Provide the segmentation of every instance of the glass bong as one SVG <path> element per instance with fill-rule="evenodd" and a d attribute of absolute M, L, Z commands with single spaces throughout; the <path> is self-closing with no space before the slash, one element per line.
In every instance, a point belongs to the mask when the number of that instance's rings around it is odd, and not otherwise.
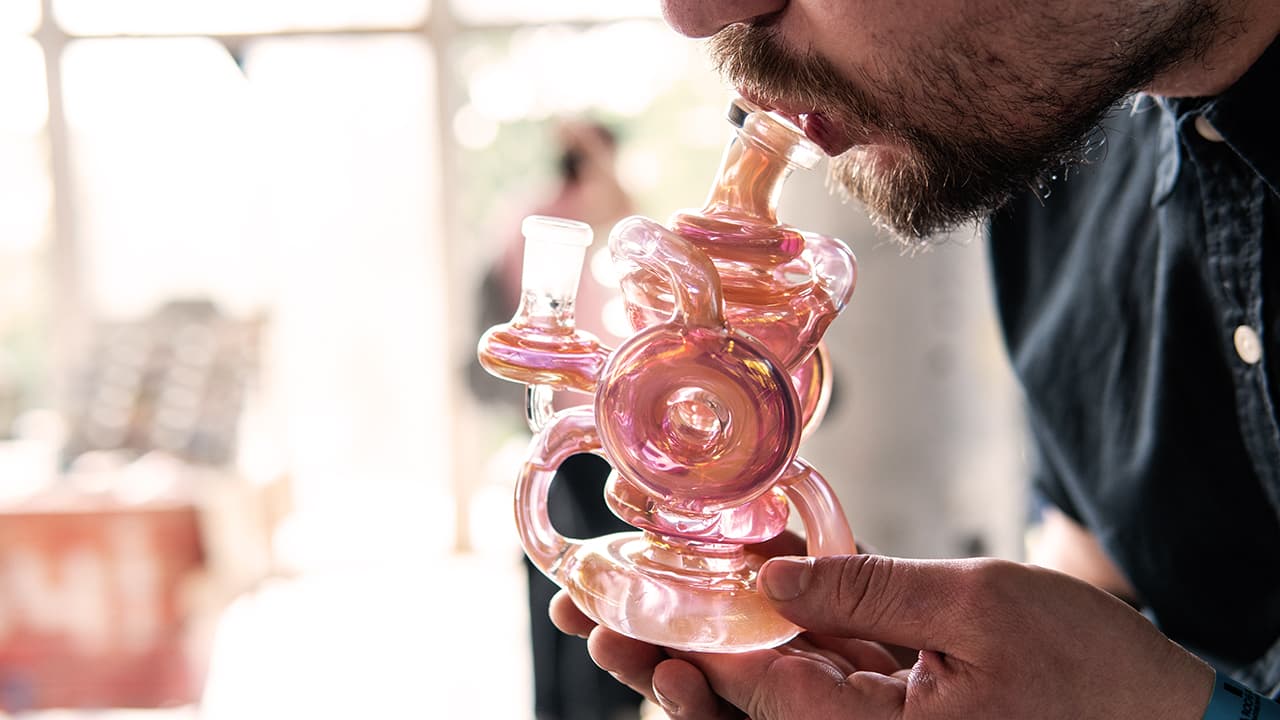
<path fill-rule="evenodd" d="M 736 652 L 772 647 L 788 641 L 801 630 L 777 614 L 755 588 L 757 572 L 766 558 L 751 547 L 785 531 L 793 505 L 804 530 L 809 555 L 852 554 L 855 544 L 839 501 L 820 473 L 796 455 L 802 439 L 821 422 L 831 391 L 831 368 L 822 335 L 852 295 L 857 263 L 841 241 L 780 224 L 775 213 L 783 182 L 795 167 L 811 169 L 821 157 L 817 148 L 787 121 L 738 99 L 730 105 L 729 119 L 736 125 L 704 208 L 676 213 L 667 226 L 637 215 L 618 222 L 608 243 L 634 333 L 613 350 L 574 325 L 574 299 L 592 229 L 568 218 L 526 217 L 522 299 L 513 319 L 486 332 L 478 346 L 479 361 L 491 374 L 527 385 L 527 419 L 535 434 L 515 488 L 516 525 L 527 556 L 595 621 L 628 636 L 670 648 L 709 652 Z M 612 466 L 604 497 L 612 512 L 639 530 L 583 540 L 563 537 L 548 519 L 548 492 L 557 468 L 570 455 L 589 452 L 602 455 Z M 593 402 L 555 410 L 551 395 L 559 390 L 589 396 Z"/>

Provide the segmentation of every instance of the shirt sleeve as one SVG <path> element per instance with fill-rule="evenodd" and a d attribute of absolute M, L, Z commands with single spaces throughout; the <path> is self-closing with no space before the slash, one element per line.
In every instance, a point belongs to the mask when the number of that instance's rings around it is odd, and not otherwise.
<path fill-rule="evenodd" d="M 1055 472 L 1044 452 L 1040 436 L 1041 431 L 1032 421 L 1029 436 L 1028 459 L 1032 509 L 1034 516 L 1038 516 L 1046 505 L 1054 507 L 1082 526 L 1086 525 L 1077 506 L 1073 501 L 1059 473 Z"/>

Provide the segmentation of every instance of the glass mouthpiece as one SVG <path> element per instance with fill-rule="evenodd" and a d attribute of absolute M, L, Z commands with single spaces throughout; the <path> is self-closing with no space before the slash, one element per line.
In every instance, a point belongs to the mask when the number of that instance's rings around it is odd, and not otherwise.
<path fill-rule="evenodd" d="M 525 241 L 522 275 L 523 294 L 540 310 L 547 309 L 562 312 L 571 311 L 575 300 L 587 248 L 592 243 L 593 232 L 590 226 L 582 222 L 556 217 L 534 215 L 525 218 L 521 226 Z"/>
<path fill-rule="evenodd" d="M 523 220 L 521 230 L 527 241 L 544 242 L 587 248 L 592 243 L 593 233 L 591 226 L 583 222 L 564 218 L 541 215 L 530 215 Z"/>
<path fill-rule="evenodd" d="M 725 116 L 731 125 L 772 147 L 778 147 L 791 163 L 804 169 L 813 169 L 823 156 L 818 146 L 808 139 L 803 130 L 789 118 L 775 112 L 765 110 L 749 100 L 737 95 L 730 102 Z"/>

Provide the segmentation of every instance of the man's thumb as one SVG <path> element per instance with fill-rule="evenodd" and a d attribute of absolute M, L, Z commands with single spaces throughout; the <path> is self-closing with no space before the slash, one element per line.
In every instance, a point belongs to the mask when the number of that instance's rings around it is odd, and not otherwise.
<path fill-rule="evenodd" d="M 935 561 L 904 560 L 874 555 L 842 555 L 827 557 L 780 557 L 769 560 L 760 571 L 759 582 L 761 589 L 784 617 L 806 629 L 823 634 L 872 640 L 914 648 L 950 652 L 947 629 L 954 628 L 958 615 L 957 601 L 962 598 L 964 588 L 972 585 L 967 564 Z"/>

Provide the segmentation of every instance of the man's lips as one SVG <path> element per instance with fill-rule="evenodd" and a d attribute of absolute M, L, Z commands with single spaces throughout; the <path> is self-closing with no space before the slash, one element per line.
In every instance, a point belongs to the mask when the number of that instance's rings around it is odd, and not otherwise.
<path fill-rule="evenodd" d="M 836 156 L 859 144 L 864 144 L 870 139 L 863 135 L 856 134 L 824 113 L 783 102 L 764 100 L 750 92 L 738 89 L 742 97 L 764 110 L 773 112 L 787 119 L 803 132 L 809 140 L 816 144 L 829 156 Z"/>
<path fill-rule="evenodd" d="M 835 157 L 860 144 L 869 144 L 869 136 L 862 134 L 856 134 L 845 127 L 832 120 L 829 115 L 819 112 L 790 113 L 774 109 L 773 111 L 785 117 L 804 133 L 807 138 L 823 150 L 828 156 Z"/>
<path fill-rule="evenodd" d="M 828 116 L 822 113 L 806 113 L 799 118 L 799 125 L 803 130 L 806 136 L 830 156 L 834 157 L 847 151 L 859 143 L 857 139 L 853 137 L 851 133 L 831 121 Z"/>

